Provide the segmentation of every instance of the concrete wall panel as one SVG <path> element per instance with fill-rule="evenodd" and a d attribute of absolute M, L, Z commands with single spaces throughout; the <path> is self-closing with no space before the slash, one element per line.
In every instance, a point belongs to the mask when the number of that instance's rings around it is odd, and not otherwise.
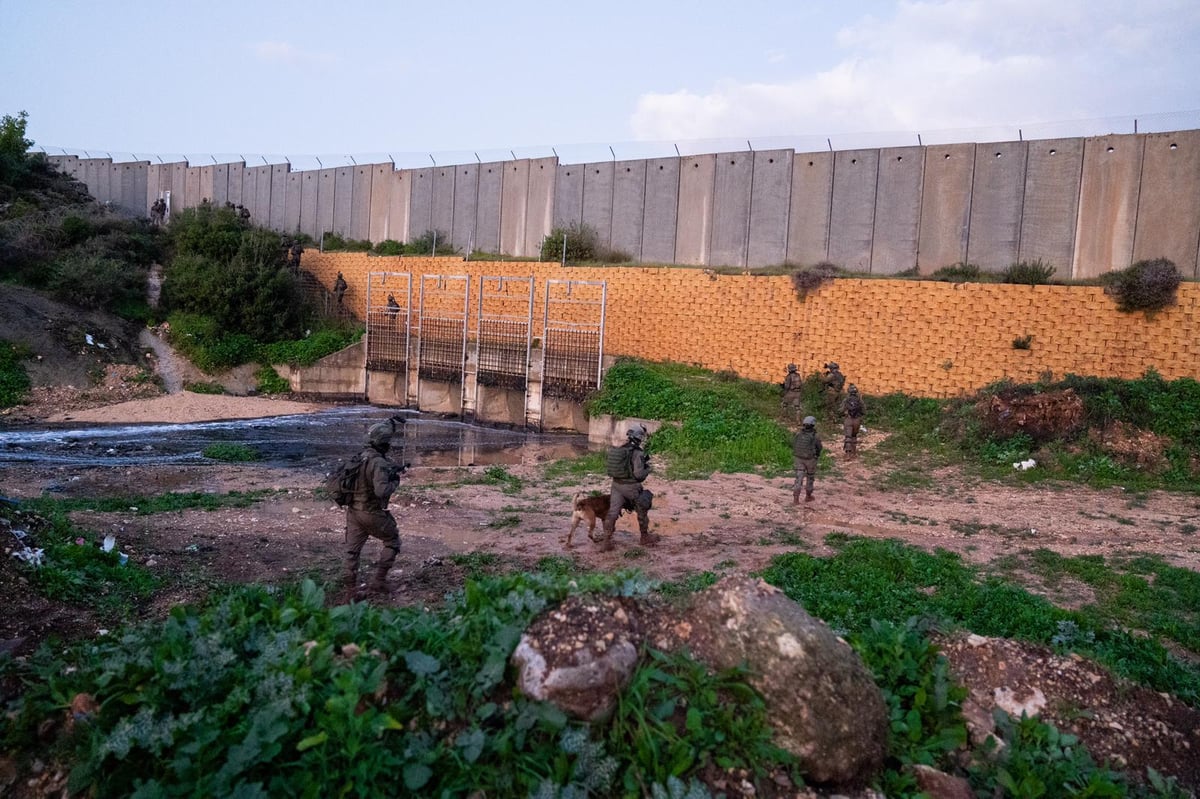
<path fill-rule="evenodd" d="M 1132 261 L 1135 226 L 1144 142 L 1144 136 L 1132 134 L 1090 137 L 1085 140 L 1074 260 L 1071 277 L 1077 279 L 1093 277 L 1113 270 L 1127 268 Z"/>
<path fill-rule="evenodd" d="M 613 197 L 615 165 L 612 161 L 585 164 L 583 170 L 582 224 L 594 230 L 600 247 L 608 247 L 611 240 L 613 209 Z"/>
<path fill-rule="evenodd" d="M 568 227 L 581 224 L 583 216 L 583 201 L 585 164 L 559 164 L 556 170 L 554 227 Z"/>
<path fill-rule="evenodd" d="M 879 150 L 849 150 L 836 152 L 834 160 L 833 191 L 830 218 L 830 235 L 829 260 L 835 264 L 854 271 L 866 271 L 870 269 L 879 156 Z"/>
<path fill-rule="evenodd" d="M 169 208 L 170 212 L 175 213 L 186 208 L 186 182 L 187 166 L 186 162 L 174 162 L 169 165 L 170 169 L 168 179 L 168 189 L 171 193 Z"/>
<path fill-rule="evenodd" d="M 268 164 L 261 167 L 255 167 L 258 171 L 256 182 L 256 189 L 255 212 L 252 218 L 253 223 L 262 226 L 270 227 L 272 198 L 274 189 L 273 182 L 274 167 Z"/>
<path fill-rule="evenodd" d="M 524 238 L 528 205 L 529 161 L 523 159 L 504 163 L 503 169 L 503 179 L 500 214 L 500 252 L 513 256 L 524 255 Z"/>
<path fill-rule="evenodd" d="M 289 171 L 286 177 L 284 196 L 284 211 L 282 223 L 280 230 L 290 236 L 300 232 L 303 200 L 303 177 L 305 173 L 300 171 L 294 172 Z"/>
<path fill-rule="evenodd" d="M 350 238 L 357 240 L 368 240 L 370 232 L 371 203 L 372 189 L 372 179 L 375 165 L 358 165 L 353 168 L 353 183 L 351 203 L 350 229 Z"/>
<path fill-rule="evenodd" d="M 335 168 L 334 187 L 334 208 L 333 231 L 345 238 L 352 238 L 352 225 L 355 172 L 356 167 L 350 166 Z"/>
<path fill-rule="evenodd" d="M 378 243 L 388 238 L 387 231 L 388 227 L 387 222 L 390 204 L 390 195 L 393 185 L 392 174 L 395 170 L 393 164 L 373 164 L 370 203 L 370 222 L 368 236 L 373 243 Z"/>
<path fill-rule="evenodd" d="M 452 165 L 437 167 L 432 170 L 433 190 L 431 201 L 432 205 L 432 219 L 431 228 L 438 231 L 437 237 L 440 242 L 451 237 L 454 223 L 455 181 L 455 167 Z"/>
<path fill-rule="evenodd" d="M 227 201 L 236 205 L 243 204 L 244 197 L 243 192 L 245 167 L 244 162 L 233 162 L 228 165 L 228 194 Z"/>
<path fill-rule="evenodd" d="M 615 251 L 626 254 L 636 261 L 641 259 L 640 253 L 643 234 L 644 207 L 646 188 L 647 160 L 631 160 L 616 162 L 614 174 L 612 232 L 610 246 Z"/>
<path fill-rule="evenodd" d="M 675 257 L 681 166 L 681 159 L 676 157 L 646 160 L 646 175 L 645 206 L 640 261 L 645 262 L 674 263 Z"/>
<path fill-rule="evenodd" d="M 538 257 L 542 242 L 552 229 L 554 202 L 554 187 L 557 164 L 557 157 L 530 160 L 528 185 L 524 255 L 528 257 Z"/>
<path fill-rule="evenodd" d="M 503 185 L 506 165 L 502 162 L 492 162 L 479 165 L 479 190 L 477 204 L 476 237 L 476 247 L 482 251 L 494 253 L 500 252 L 500 238 Z"/>
<path fill-rule="evenodd" d="M 432 171 L 428 169 L 420 169 L 410 171 L 411 189 L 411 194 L 408 235 L 406 241 L 413 241 L 432 229 L 433 225 L 433 178 Z"/>
<path fill-rule="evenodd" d="M 214 165 L 213 172 L 212 201 L 216 207 L 223 207 L 228 200 L 229 193 L 228 190 L 229 166 L 228 162 Z"/>
<path fill-rule="evenodd" d="M 390 178 L 392 184 L 389 196 L 388 213 L 384 238 L 403 242 L 407 241 L 409 226 L 411 191 L 411 172 L 406 170 L 393 171 Z"/>
<path fill-rule="evenodd" d="M 113 201 L 113 194 L 110 188 L 111 182 L 112 160 L 107 159 L 98 159 L 96 173 L 97 182 L 95 195 L 97 200 L 102 203 L 107 203 Z"/>
<path fill-rule="evenodd" d="M 791 190 L 793 158 L 793 150 L 768 150 L 753 152 L 754 166 L 750 207 L 750 222 L 747 266 L 781 265 L 786 259 L 788 226 Z"/>
<path fill-rule="evenodd" d="M 466 164 L 454 166 L 454 193 L 453 226 L 450 232 L 453 246 L 464 255 L 468 255 L 475 249 L 477 214 L 477 203 L 479 183 L 479 164 Z"/>
<path fill-rule="evenodd" d="M 966 259 L 976 144 L 952 144 L 925 147 L 924 183 L 921 206 L 920 237 L 918 264 L 921 273 L 926 274 Z"/>
<path fill-rule="evenodd" d="M 680 169 L 675 254 L 675 263 L 693 265 L 709 265 L 709 258 L 713 211 L 714 182 L 717 156 L 712 154 L 685 157 L 681 162 Z"/>
<path fill-rule="evenodd" d="M 786 261 L 793 264 L 809 266 L 828 260 L 829 238 L 829 216 L 832 197 L 833 152 L 798 153 L 794 156 L 791 180 L 791 204 L 788 223 L 788 240 Z"/>
<path fill-rule="evenodd" d="M 1029 143 L 1026 168 L 1025 189 L 1018 260 L 1025 261 L 1040 259 L 1054 266 L 1058 279 L 1070 278 L 1076 231 L 1084 142 L 1083 138 L 1034 141 Z"/>
<path fill-rule="evenodd" d="M 924 168 L 924 151 L 922 147 L 882 148 L 879 156 L 878 181 L 871 263 L 871 273 L 876 274 L 893 274 L 916 267 L 920 220 L 921 196 Z"/>
<path fill-rule="evenodd" d="M 98 177 L 98 159 L 82 159 L 79 172 L 81 181 L 87 186 L 88 192 L 95 200 L 99 201 L 97 196 L 99 180 Z"/>
<path fill-rule="evenodd" d="M 300 230 L 316 240 L 320 239 L 321 230 L 318 220 L 318 201 L 319 173 L 316 169 L 295 173 L 300 176 L 301 186 Z"/>
<path fill-rule="evenodd" d="M 317 237 L 319 241 L 323 234 L 334 231 L 336 191 L 336 168 L 331 168 L 318 170 L 317 203 L 317 217 L 316 224 L 318 232 Z"/>
<path fill-rule="evenodd" d="M 145 202 L 147 195 L 149 162 L 138 162 L 133 165 L 131 178 L 132 182 L 131 194 L 126 195 L 131 209 L 135 211 L 140 215 L 149 217 L 149 207 Z"/>
<path fill-rule="evenodd" d="M 199 206 L 201 198 L 201 167 L 192 166 L 188 166 L 185 171 L 184 198 L 184 208 L 193 208 Z"/>
<path fill-rule="evenodd" d="M 200 168 L 199 195 L 200 201 L 207 200 L 212 203 L 215 190 L 215 165 L 205 165 Z"/>
<path fill-rule="evenodd" d="M 1149 134 L 1145 137 L 1133 255 L 1133 261 L 1163 257 L 1171 259 L 1185 276 L 1198 277 L 1197 249 L 1200 226 L 1200 131 L 1193 130 L 1173 133 Z"/>
<path fill-rule="evenodd" d="M 147 169 L 146 190 L 146 200 L 147 213 L 149 213 L 149 207 L 158 199 L 162 177 L 163 168 L 162 164 L 153 163 L 148 165 Z"/>
<path fill-rule="evenodd" d="M 242 192 L 242 205 L 246 210 L 250 212 L 252 220 L 256 220 L 255 210 L 257 203 L 257 183 L 261 168 L 256 168 L 248 165 L 243 169 Z"/>
<path fill-rule="evenodd" d="M 1002 271 L 1017 260 L 1023 204 L 1027 156 L 1027 142 L 1017 142 L 977 144 L 972 195 L 967 260 L 986 271 L 995 272 Z"/>
<path fill-rule="evenodd" d="M 754 168 L 754 153 L 749 151 L 717 153 L 715 165 L 713 197 L 713 215 L 708 264 L 715 265 L 746 266 L 751 190 Z"/>
<path fill-rule="evenodd" d="M 108 200 L 109 204 L 115 207 L 122 207 L 121 190 L 121 175 L 122 169 L 120 163 L 111 163 L 108 168 L 109 177 L 108 192 Z"/>
<path fill-rule="evenodd" d="M 271 195 L 269 209 L 266 218 L 271 229 L 282 232 L 291 232 L 294 228 L 288 229 L 286 222 L 286 203 L 288 180 L 290 172 L 290 164 L 284 163 L 272 165 L 271 174 Z"/>

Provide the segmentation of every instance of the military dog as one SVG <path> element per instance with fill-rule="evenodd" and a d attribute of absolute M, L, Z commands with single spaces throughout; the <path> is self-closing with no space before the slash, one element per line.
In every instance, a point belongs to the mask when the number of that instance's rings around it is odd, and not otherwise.
<path fill-rule="evenodd" d="M 588 536 L 592 541 L 597 541 L 594 533 L 598 520 L 602 522 L 608 513 L 610 506 L 610 498 L 609 494 L 597 495 L 589 495 L 581 491 L 574 497 L 573 504 L 572 524 L 569 533 L 561 541 L 567 548 L 571 546 L 573 535 L 580 524 L 585 522 L 589 525 L 588 530 Z"/>

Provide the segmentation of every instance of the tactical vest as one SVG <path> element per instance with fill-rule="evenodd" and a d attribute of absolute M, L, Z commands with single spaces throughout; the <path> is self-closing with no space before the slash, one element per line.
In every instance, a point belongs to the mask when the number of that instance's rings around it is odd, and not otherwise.
<path fill-rule="evenodd" d="M 632 460 L 632 447 L 628 445 L 609 447 L 606 456 L 606 471 L 609 477 L 620 480 L 630 480 L 634 479 Z"/>
<path fill-rule="evenodd" d="M 802 430 L 794 437 L 793 448 L 793 454 L 795 458 L 808 459 L 815 458 L 821 453 L 817 443 L 818 439 L 815 430 Z"/>

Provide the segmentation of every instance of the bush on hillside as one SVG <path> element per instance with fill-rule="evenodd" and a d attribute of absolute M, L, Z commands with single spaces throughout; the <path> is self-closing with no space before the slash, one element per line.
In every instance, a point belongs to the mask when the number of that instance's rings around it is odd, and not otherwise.
<path fill-rule="evenodd" d="M 631 260 L 627 254 L 610 249 L 601 244 L 598 232 L 589 225 L 573 223 L 565 227 L 556 227 L 543 239 L 540 250 L 540 259 L 544 261 L 563 262 L 565 246 L 565 262 L 570 264 L 587 263 L 618 263 Z"/>
<path fill-rule="evenodd" d="M 64 302 L 88 308 L 124 311 L 121 316 L 145 318 L 148 311 L 145 298 L 146 271 L 143 267 L 103 255 L 76 251 L 56 262 L 46 286 L 56 298 Z"/>
<path fill-rule="evenodd" d="M 1040 259 L 1035 259 L 1028 261 L 1019 261 L 1008 266 L 1000 275 L 1000 282 L 1010 284 L 1035 285 L 1042 285 L 1050 283 L 1053 275 L 1057 270 L 1054 266 Z"/>
<path fill-rule="evenodd" d="M 1107 273 L 1102 278 L 1106 294 L 1114 298 L 1121 312 L 1146 311 L 1155 311 L 1174 305 L 1177 299 L 1178 288 L 1182 280 L 1182 276 L 1175 264 L 1167 258 L 1137 261 L 1126 269 Z"/>
<path fill-rule="evenodd" d="M 0 199 L 5 199 L 3 187 L 15 187 L 22 184 L 29 171 L 29 157 L 27 153 L 33 142 L 25 137 L 28 113 L 21 110 L 16 116 L 6 114 L 0 120 Z"/>

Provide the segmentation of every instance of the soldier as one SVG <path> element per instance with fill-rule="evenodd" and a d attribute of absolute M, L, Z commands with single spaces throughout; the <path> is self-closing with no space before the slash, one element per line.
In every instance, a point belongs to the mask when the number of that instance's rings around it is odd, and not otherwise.
<path fill-rule="evenodd" d="M 841 373 L 839 365 L 834 361 L 824 364 L 826 372 L 822 379 L 822 391 L 825 396 L 827 406 L 831 409 L 837 409 L 840 404 L 842 390 L 846 380 L 845 376 Z"/>
<path fill-rule="evenodd" d="M 795 434 L 793 442 L 793 461 L 796 472 L 796 479 L 793 489 L 793 504 L 798 504 L 802 487 L 806 490 L 805 501 L 812 502 L 814 482 L 819 457 L 824 448 L 815 428 L 816 420 L 814 416 L 806 416 L 803 421 L 801 430 Z"/>
<path fill-rule="evenodd" d="M 803 380 L 797 370 L 796 364 L 790 363 L 787 367 L 787 372 L 782 385 L 783 392 L 781 402 L 785 410 L 789 412 L 793 419 L 799 414 L 801 402 L 801 391 Z"/>
<path fill-rule="evenodd" d="M 848 388 L 848 395 L 843 401 L 841 407 L 841 413 L 843 417 L 843 425 L 844 437 L 843 446 L 844 452 L 852 458 L 856 458 L 857 450 L 857 439 L 862 420 L 865 415 L 865 407 L 855 384 L 850 384 Z"/>
<path fill-rule="evenodd" d="M 393 294 L 389 292 L 387 300 L 387 313 L 394 319 L 399 313 L 401 309 Z"/>
<path fill-rule="evenodd" d="M 288 250 L 287 262 L 292 271 L 298 273 L 300 268 L 301 258 L 304 248 L 298 240 L 294 240 L 291 244 Z"/>
<path fill-rule="evenodd" d="M 359 456 L 362 463 L 351 501 L 346 510 L 346 530 L 343 579 L 348 598 L 353 598 L 357 593 L 360 556 L 368 537 L 376 537 L 382 542 L 382 549 L 367 585 L 368 592 L 382 594 L 387 592 L 387 576 L 399 552 L 400 542 L 397 523 L 387 507 L 392 494 L 398 486 L 399 476 L 408 466 L 393 463 L 386 457 L 398 425 L 404 425 L 404 417 L 394 416 L 386 422 L 377 423 L 370 428 L 367 434 L 364 447 Z"/>
<path fill-rule="evenodd" d="M 648 511 L 652 506 L 653 494 L 641 485 L 651 470 L 648 457 L 642 446 L 648 435 L 644 424 L 628 429 L 626 444 L 609 448 L 606 460 L 606 471 L 612 479 L 609 510 L 603 522 L 604 537 L 601 546 L 601 551 L 611 551 L 616 522 L 622 510 L 635 510 L 638 521 L 641 544 L 649 546 L 659 542 L 660 536 L 649 531 Z"/>
<path fill-rule="evenodd" d="M 248 223 L 250 219 L 251 215 L 249 209 L 240 204 L 235 207 L 237 208 L 239 219 L 243 221 Z"/>
<path fill-rule="evenodd" d="M 164 221 L 166 209 L 166 203 L 163 198 L 159 198 L 151 205 L 151 221 L 153 225 L 157 227 L 162 225 Z"/>
<path fill-rule="evenodd" d="M 333 290 L 337 305 L 342 306 L 343 299 L 348 287 L 342 272 L 338 271 Z M 393 298 L 389 295 L 389 300 Z"/>

